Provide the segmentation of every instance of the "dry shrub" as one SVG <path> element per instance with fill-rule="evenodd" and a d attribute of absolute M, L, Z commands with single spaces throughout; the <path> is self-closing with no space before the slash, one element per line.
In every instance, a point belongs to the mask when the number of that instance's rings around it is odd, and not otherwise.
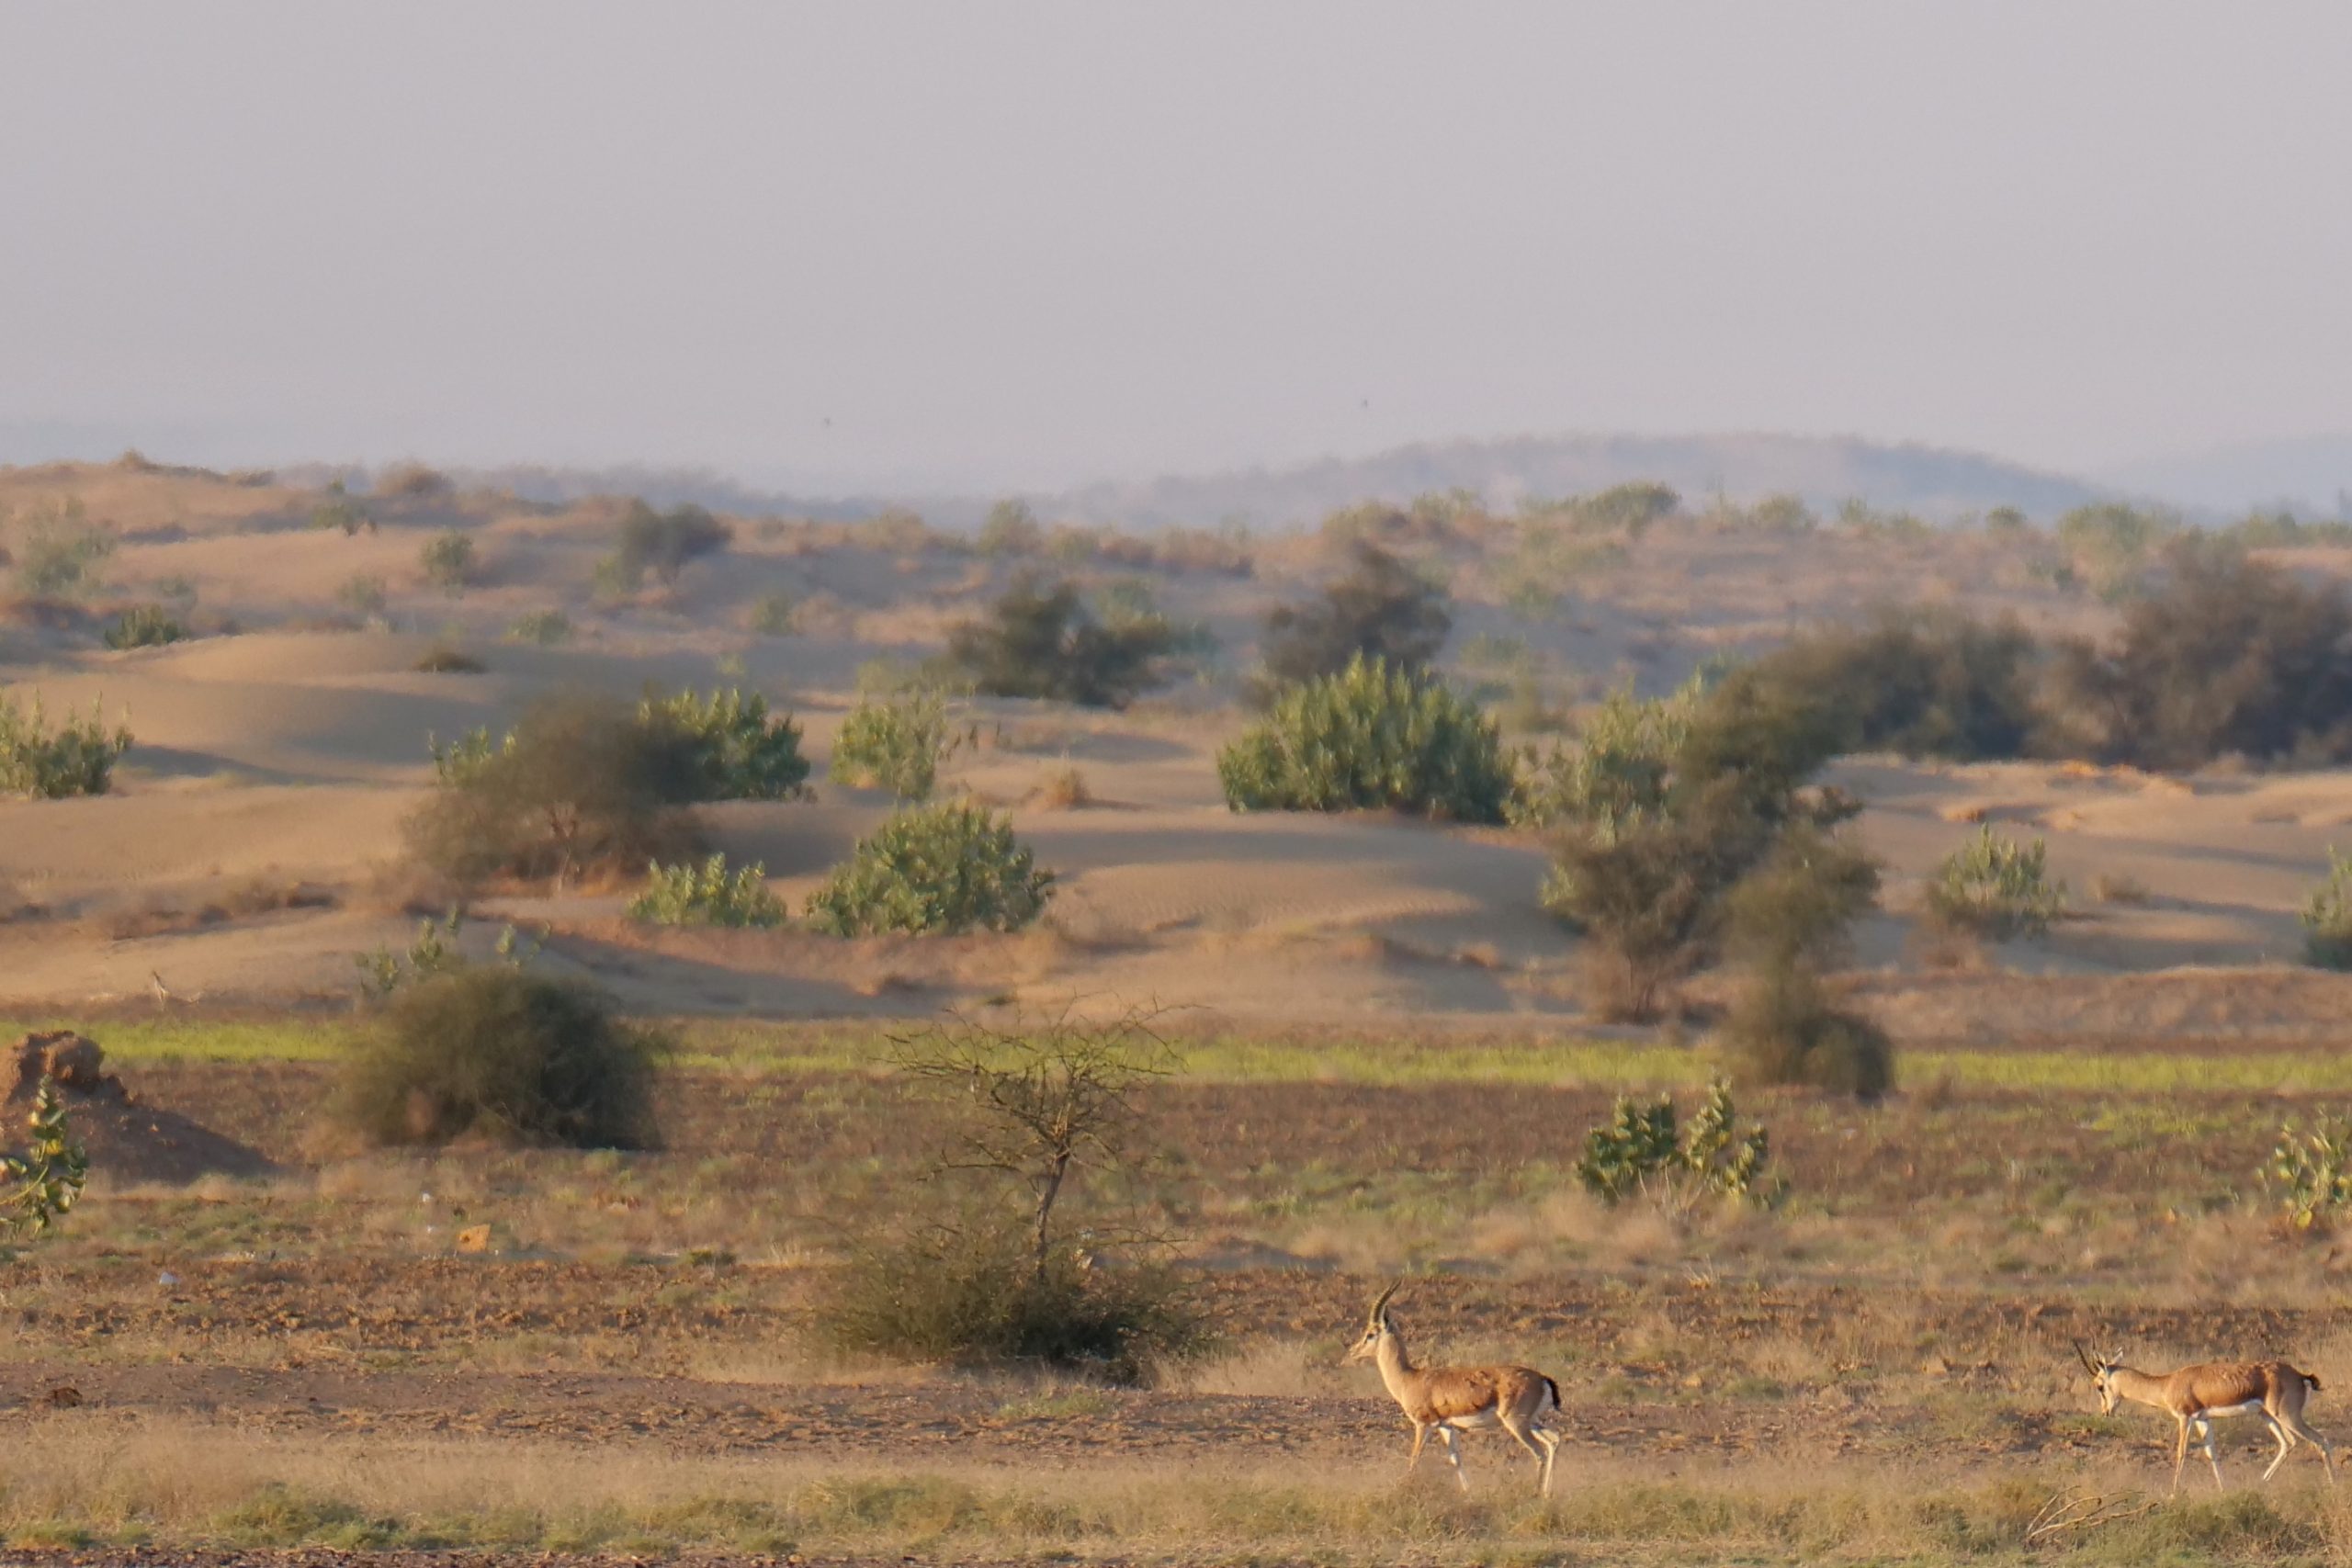
<path fill-rule="evenodd" d="M 447 476 L 421 463 L 411 461 L 390 466 L 376 474 L 371 489 L 377 497 L 401 501 L 424 501 L 443 499 L 454 494 L 455 487 Z"/>
<path fill-rule="evenodd" d="M 1315 601 L 1278 608 L 1266 617 L 1263 661 L 1270 680 L 1285 685 L 1339 674 L 1359 659 L 1380 661 L 1397 671 L 1418 674 L 1437 656 L 1453 626 L 1444 594 L 1396 557 L 1370 543 L 1359 541 L 1351 547 L 1351 570 Z"/>
<path fill-rule="evenodd" d="M 663 1037 L 619 1021 L 602 994 L 587 986 L 537 976 L 503 964 L 484 964 L 428 977 L 401 988 L 345 1071 L 333 1107 L 336 1121 L 366 1142 L 377 1145 L 440 1145 L 460 1139 L 581 1147 L 650 1148 L 655 1137 L 650 1090 L 656 1066 L 669 1047 Z"/>
<path fill-rule="evenodd" d="M 1068 764 L 1049 772 L 1031 798 L 1033 803 L 1043 808 L 1066 810 L 1082 808 L 1094 803 L 1094 798 L 1083 772 L 1076 766 Z"/>

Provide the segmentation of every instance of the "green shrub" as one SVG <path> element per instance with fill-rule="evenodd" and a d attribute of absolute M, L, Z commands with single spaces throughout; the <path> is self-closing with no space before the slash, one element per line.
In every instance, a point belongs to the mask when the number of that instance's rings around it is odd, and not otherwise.
<path fill-rule="evenodd" d="M 1762 862 L 1731 889 L 1725 899 L 1726 946 L 1747 964 L 1748 972 L 1718 1040 L 1734 1079 L 1745 1086 L 1800 1086 L 1877 1099 L 1892 1086 L 1893 1047 L 1887 1035 L 1866 1019 L 1837 1009 L 1822 973 L 1847 956 L 1852 926 L 1875 905 L 1880 881 L 1877 862 L 1838 836 L 1801 823 L 1783 829 Z"/>
<path fill-rule="evenodd" d="M 1020 843 L 1008 822 L 976 804 L 954 801 L 902 808 L 854 846 L 851 856 L 811 897 L 807 914 L 814 929 L 842 936 L 891 932 L 957 934 L 979 929 L 1002 931 L 1023 928 L 1039 916 L 1051 894 L 1053 874 L 1035 868 L 1033 852 Z"/>
<path fill-rule="evenodd" d="M 1608 835 L 1663 810 L 1674 756 L 1685 741 L 1712 675 L 1703 670 L 1668 698 L 1636 699 L 1629 684 L 1612 692 L 1570 743 L 1556 744 L 1545 754 L 1528 753 L 1506 807 L 1513 825 L 1536 828 L 1579 826 Z"/>
<path fill-rule="evenodd" d="M 784 905 L 764 886 L 764 863 L 755 863 L 730 872 L 724 853 L 715 853 L 700 863 L 650 864 L 647 889 L 627 906 L 630 919 L 661 925 L 708 925 L 733 928 L 765 928 L 782 925 L 787 917 Z"/>
<path fill-rule="evenodd" d="M 476 549 L 472 538 L 455 529 L 444 529 L 428 539 L 420 550 L 420 563 L 427 580 L 452 595 L 460 592 L 473 581 L 477 569 Z"/>
<path fill-rule="evenodd" d="M 69 716 L 52 731 L 37 694 L 28 711 L 18 706 L 15 699 L 0 694 L 0 795 L 20 795 L 49 799 L 107 794 L 114 766 L 133 742 L 128 728 L 106 728 L 100 704 L 95 701 L 86 720 Z"/>
<path fill-rule="evenodd" d="M 1744 1085 L 1806 1087 L 1869 1100 L 1880 1098 L 1893 1087 L 1894 1052 L 1890 1036 L 1869 1019 L 1837 1007 L 1821 976 L 1809 965 L 1789 964 L 1760 965 L 1739 992 L 1721 1028 L 1720 1046 L 1734 1078 Z"/>
<path fill-rule="evenodd" d="M 1124 707 L 1144 690 L 1165 680 L 1158 664 L 1177 648 L 1177 635 L 1164 621 L 1150 620 L 1113 626 L 1097 622 L 1074 585 L 1065 581 L 1048 591 L 1025 578 L 997 602 L 985 620 L 962 625 L 950 633 L 949 656 L 982 694 L 1063 701 L 1083 705 Z"/>
<path fill-rule="evenodd" d="M 887 788 L 901 800 L 925 800 L 933 795 L 941 763 L 958 747 L 971 742 L 972 733 L 951 734 L 945 701 L 937 691 L 918 683 L 881 701 L 863 696 L 843 723 L 831 755 L 831 771 L 835 780 L 855 787 Z"/>
<path fill-rule="evenodd" d="M 620 522 L 614 553 L 599 570 L 599 581 L 609 589 L 633 592 L 649 574 L 664 585 L 674 583 L 688 562 L 724 548 L 732 539 L 732 530 L 706 509 L 689 502 L 660 513 L 640 500 L 631 499 Z"/>
<path fill-rule="evenodd" d="M 666 698 L 646 697 L 639 708 L 640 722 L 650 727 L 669 726 L 688 739 L 701 781 L 695 800 L 785 800 L 798 796 L 811 766 L 799 752 L 800 728 L 789 716 L 772 716 L 763 694 L 731 686 L 699 696 L 688 690 Z"/>
<path fill-rule="evenodd" d="M 621 1021 L 597 990 L 503 965 L 476 965 L 426 977 L 401 989 L 349 1064 L 334 1106 L 340 1122 L 376 1145 L 439 1145 L 461 1138 L 487 1137 L 514 1144 L 628 1148 L 650 1146 L 655 1137 L 650 1093 L 655 1066 L 668 1046 L 661 1037 Z"/>
<path fill-rule="evenodd" d="M 2100 502 L 2075 508 L 2058 518 L 2054 535 L 2075 576 L 2088 582 L 2102 598 L 2112 599 L 2127 595 L 2139 587 L 2157 549 L 2180 532 L 2180 522 L 2169 514 L 2142 510 L 2122 502 Z"/>
<path fill-rule="evenodd" d="M 2039 837 L 2024 846 L 1997 834 L 1988 824 L 1940 863 L 1927 890 L 1927 906 L 1933 916 L 1946 925 L 1998 942 L 2043 936 L 2065 908 L 2065 885 L 2048 876 L 2046 842 Z"/>
<path fill-rule="evenodd" d="M 1228 805 L 1234 811 L 1387 809 L 1467 822 L 1501 822 L 1512 783 L 1495 722 L 1433 678 L 1359 656 L 1341 673 L 1288 689 L 1258 724 L 1219 752 L 1218 772 Z"/>
<path fill-rule="evenodd" d="M 750 629 L 760 635 L 778 637 L 793 635 L 796 630 L 797 604 L 789 593 L 775 592 L 763 596 L 753 605 L 749 617 Z"/>
<path fill-rule="evenodd" d="M 76 597 L 94 593 L 102 587 L 101 569 L 117 548 L 114 536 L 88 525 L 79 499 L 72 499 L 42 508 L 31 516 L 15 554 L 15 582 L 20 593 L 46 597 Z"/>
<path fill-rule="evenodd" d="M 362 573 L 352 576 L 337 588 L 335 596 L 338 603 L 354 614 L 365 617 L 383 615 L 388 604 L 386 584 L 380 576 Z"/>
<path fill-rule="evenodd" d="M 29 1143 L 24 1155 L 0 1155 L 0 1226 L 12 1234 L 44 1234 L 78 1201 L 87 1179 L 89 1162 L 85 1152 L 74 1136 L 69 1116 L 53 1080 L 45 1074 L 40 1080 L 28 1119 Z"/>
<path fill-rule="evenodd" d="M 338 529 L 347 536 L 354 536 L 362 532 L 376 533 L 379 525 L 358 505 L 347 498 L 337 493 L 317 505 L 311 513 L 310 525 L 313 530 L 322 531 Z"/>
<path fill-rule="evenodd" d="M 2328 1117 L 2309 1132 L 2300 1132 L 2290 1123 L 2283 1128 L 2268 1160 L 2258 1174 L 2266 1186 L 2275 1190 L 2283 1213 L 2295 1229 L 2307 1229 L 2331 1223 L 2352 1200 L 2352 1123 Z"/>
<path fill-rule="evenodd" d="M 1715 1194 L 1765 1205 L 1779 1197 L 1780 1185 L 1767 1182 L 1762 1173 L 1770 1154 L 1769 1134 L 1759 1125 L 1740 1133 L 1729 1084 L 1719 1081 L 1711 1086 L 1706 1101 L 1686 1129 L 1679 1129 L 1672 1099 L 1666 1095 L 1647 1106 L 1621 1096 L 1609 1122 L 1591 1128 L 1574 1172 L 1585 1190 L 1611 1206 L 1639 1196 L 1669 1207 L 1686 1207 L 1700 1195 Z"/>
<path fill-rule="evenodd" d="M 1263 660 L 1269 679 L 1279 686 L 1341 673 L 1359 659 L 1370 659 L 1411 674 L 1427 668 L 1442 647 L 1453 623 L 1444 594 L 1396 556 L 1360 540 L 1351 547 L 1351 569 L 1314 601 L 1276 608 L 1266 619 Z"/>
<path fill-rule="evenodd" d="M 559 608 L 531 612 L 517 619 L 510 628 L 508 635 L 512 640 L 545 647 L 559 646 L 571 640 L 575 629 L 568 615 Z"/>
<path fill-rule="evenodd" d="M 104 641 L 109 649 L 119 650 L 164 646 L 181 640 L 187 636 L 185 628 L 162 605 L 150 604 L 134 606 L 123 612 L 104 634 Z"/>
<path fill-rule="evenodd" d="M 500 874 L 566 880 L 583 872 L 638 866 L 655 859 L 674 859 L 695 846 L 693 822 L 675 807 L 708 795 L 708 763 L 703 744 L 671 723 L 647 718 L 599 696 L 562 694 L 535 705 L 503 742 L 492 748 L 484 730 L 445 750 L 435 742 L 435 766 L 443 783 L 405 825 L 411 849 L 425 864 L 464 884 Z"/>
<path fill-rule="evenodd" d="M 2308 897 L 2300 916 L 2305 933 L 2305 961 L 2313 966 L 2338 971 L 2352 969 L 2352 861 L 2331 845 L 2328 850 L 2329 866 L 2327 876 Z"/>
<path fill-rule="evenodd" d="M 1895 751 L 1908 758 L 1935 757 L 1962 761 L 2025 756 L 2039 724 L 2037 688 L 2039 649 L 2032 636 L 2012 617 L 1988 626 L 1948 608 L 1917 606 L 1879 610 L 1861 628 L 1816 631 L 1758 660 L 1758 676 L 1830 707 L 1841 725 L 1840 750 Z"/>
<path fill-rule="evenodd" d="M 2081 639 L 2061 642 L 2049 681 L 2050 750 L 2151 768 L 2194 768 L 2228 755 L 2314 762 L 2352 759 L 2352 604 L 2338 582 L 2309 583 L 2223 545 L 2184 537 L 2166 550 L 2162 581 L 2125 608 L 2117 632 L 2103 648 Z"/>
<path fill-rule="evenodd" d="M 1003 499 L 993 504 L 978 533 L 977 544 L 983 554 L 1002 557 L 1024 556 L 1037 553 L 1044 545 L 1044 534 L 1029 506 L 1019 499 Z"/>
<path fill-rule="evenodd" d="M 364 999 L 382 1000 L 409 982 L 463 967 L 465 961 L 456 942 L 463 919 L 461 911 L 453 908 L 443 920 L 421 919 L 404 954 L 383 947 L 355 956 L 355 964 L 361 974 L 360 991 Z"/>

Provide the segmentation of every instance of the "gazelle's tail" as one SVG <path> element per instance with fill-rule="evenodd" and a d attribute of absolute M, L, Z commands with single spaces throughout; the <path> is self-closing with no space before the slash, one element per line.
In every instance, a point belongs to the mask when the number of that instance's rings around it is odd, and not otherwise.
<path fill-rule="evenodd" d="M 1547 1375 L 1543 1380 L 1550 1394 L 1553 1405 L 1555 1410 L 1564 1409 L 1558 1386 L 1553 1379 Z M 2315 1389 L 2317 1385 L 2315 1380 L 2311 1385 Z"/>

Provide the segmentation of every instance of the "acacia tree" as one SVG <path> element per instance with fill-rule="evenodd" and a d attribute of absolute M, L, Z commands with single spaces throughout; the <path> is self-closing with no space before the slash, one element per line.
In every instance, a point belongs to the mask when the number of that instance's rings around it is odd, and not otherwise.
<path fill-rule="evenodd" d="M 1055 1209 L 1080 1169 L 1114 1168 L 1131 1162 L 1140 1142 L 1140 1115 L 1134 1098 L 1136 1089 L 1174 1070 L 1174 1050 L 1155 1027 L 1161 1010 L 1136 1007 L 1106 1022 L 1081 1021 L 1066 1012 L 1041 1023 L 996 1028 L 958 1014 L 943 1025 L 894 1041 L 896 1063 L 902 1072 L 964 1107 L 965 1115 L 941 1168 L 998 1174 L 1026 1192 L 1032 1269 L 1042 1282 L 1055 1253 Z"/>

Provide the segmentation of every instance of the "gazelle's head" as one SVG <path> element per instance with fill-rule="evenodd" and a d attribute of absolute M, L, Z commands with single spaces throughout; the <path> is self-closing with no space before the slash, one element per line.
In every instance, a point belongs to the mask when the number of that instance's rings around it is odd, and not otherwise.
<path fill-rule="evenodd" d="M 1363 1334 L 1344 1359 L 1350 1363 L 1375 1359 L 1382 1340 L 1395 1332 L 1387 1315 L 1387 1305 L 1399 1289 L 1401 1281 L 1391 1285 L 1379 1295 L 1370 1308 Z"/>
<path fill-rule="evenodd" d="M 2086 1350 L 2078 1341 L 2075 1347 L 2083 1364 L 2093 1379 L 2095 1388 L 2101 1401 L 2103 1414 L 2113 1415 L 2121 1400 L 2115 1384 L 2113 1374 L 2120 1364 L 2122 1352 L 2120 1348 L 2112 1352 L 2095 1355 Z"/>

